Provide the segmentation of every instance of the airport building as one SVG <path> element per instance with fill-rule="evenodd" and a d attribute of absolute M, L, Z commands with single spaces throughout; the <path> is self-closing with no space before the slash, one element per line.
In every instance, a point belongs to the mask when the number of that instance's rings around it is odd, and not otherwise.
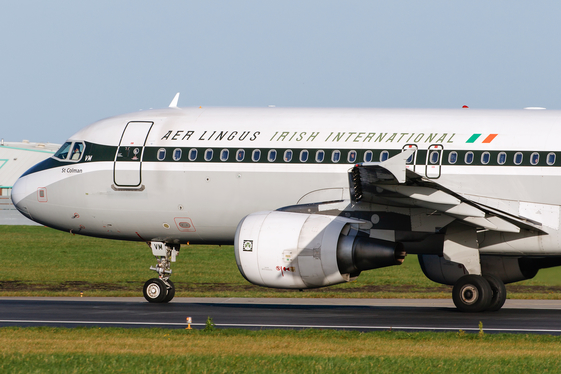
<path fill-rule="evenodd" d="M 19 213 L 13 205 L 11 199 L 11 192 L 13 185 L 16 181 L 23 173 L 34 165 L 51 156 L 60 148 L 60 144 L 44 143 L 34 143 L 24 140 L 21 142 L 6 142 L 2 139 L 0 142 L 0 225 L 12 224 L 13 225 L 27 225 L 36 224 Z"/>

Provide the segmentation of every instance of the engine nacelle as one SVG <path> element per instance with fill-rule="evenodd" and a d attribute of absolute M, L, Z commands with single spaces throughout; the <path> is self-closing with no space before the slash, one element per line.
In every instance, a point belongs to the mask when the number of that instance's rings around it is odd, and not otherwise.
<path fill-rule="evenodd" d="M 502 256 L 486 255 L 480 255 L 480 262 L 483 275 L 490 274 L 495 275 L 506 284 L 533 278 L 541 267 L 537 262 L 522 258 Z M 442 256 L 436 255 L 419 255 L 419 261 L 424 274 L 433 281 L 441 284 L 454 285 L 457 280 L 463 276 L 468 274 L 463 265 L 445 260 Z"/>
<path fill-rule="evenodd" d="M 400 264 L 405 255 L 399 243 L 377 240 L 362 236 L 357 229 L 361 221 L 342 217 L 274 211 L 252 213 L 239 222 L 235 238 L 235 254 L 238 267 L 243 276 L 251 283 L 267 287 L 300 289 L 320 287 L 342 283 L 353 279 L 365 270 Z"/>

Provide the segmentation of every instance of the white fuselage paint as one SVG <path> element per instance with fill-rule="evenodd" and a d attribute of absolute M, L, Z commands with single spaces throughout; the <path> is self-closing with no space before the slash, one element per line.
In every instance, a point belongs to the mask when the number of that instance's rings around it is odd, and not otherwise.
<path fill-rule="evenodd" d="M 45 225 L 86 235 L 131 240 L 203 243 L 232 243 L 238 222 L 246 215 L 260 210 L 272 210 L 302 202 L 322 201 L 327 196 L 342 196 L 348 200 L 348 172 L 354 163 L 345 159 L 348 150 L 377 150 L 400 151 L 406 144 L 414 144 L 421 151 L 438 144 L 444 151 L 557 152 L 555 165 L 540 165 L 514 166 L 509 158 L 508 165 L 441 165 L 437 182 L 455 192 L 509 213 L 539 221 L 552 232 L 551 243 L 541 247 L 539 253 L 561 253 L 558 230 L 561 198 L 557 188 L 561 183 L 561 146 L 558 140 L 561 111 L 426 110 L 360 109 L 210 108 L 172 108 L 146 111 L 109 118 L 90 125 L 72 136 L 69 141 L 82 141 L 114 148 L 113 156 L 128 123 L 132 121 L 154 122 L 146 138 L 146 148 L 183 148 L 182 160 L 174 161 L 168 158 L 164 161 L 149 160 L 141 153 L 142 165 L 130 163 L 130 170 L 139 170 L 141 183 L 139 187 L 119 188 L 114 181 L 115 158 L 100 161 L 86 149 L 79 163 L 71 161 L 25 175 L 14 186 L 12 197 L 18 209 Z M 267 149 L 310 149 L 309 162 L 247 162 L 253 149 L 261 149 L 261 160 L 267 158 Z M 215 154 L 224 148 L 230 149 L 230 161 L 187 161 L 190 148 L 198 148 L 200 157 L 204 149 L 214 149 Z M 336 164 L 329 162 L 332 150 L 342 150 L 342 159 Z M 415 172 L 426 176 L 425 160 L 417 160 Z M 238 149 L 246 150 L 245 162 L 235 162 L 234 155 Z M 326 150 L 325 162 L 315 162 L 315 150 Z M 45 188 L 46 200 L 39 201 L 38 188 Z M 190 222 L 190 227 L 180 227 L 179 222 Z M 538 249 L 528 248 L 526 253 L 534 253 Z M 512 253 L 525 253 L 521 248 Z M 472 143 L 474 134 L 481 134 Z M 295 151 L 293 157 L 298 159 L 299 153 Z M 280 150 L 277 158 L 284 157 Z"/>

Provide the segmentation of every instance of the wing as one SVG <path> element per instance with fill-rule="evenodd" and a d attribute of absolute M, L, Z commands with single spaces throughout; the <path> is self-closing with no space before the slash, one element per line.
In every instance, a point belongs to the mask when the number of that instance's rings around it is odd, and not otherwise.
<path fill-rule="evenodd" d="M 497 231 L 518 233 L 522 229 L 544 232 L 540 223 L 507 213 L 470 200 L 455 192 L 448 189 L 431 179 L 426 178 L 408 169 L 405 163 L 415 150 L 407 150 L 381 163 L 366 163 L 356 164 L 349 172 L 349 180 L 352 204 L 368 203 L 386 206 L 409 208 L 426 208 L 451 217 L 482 229 Z"/>

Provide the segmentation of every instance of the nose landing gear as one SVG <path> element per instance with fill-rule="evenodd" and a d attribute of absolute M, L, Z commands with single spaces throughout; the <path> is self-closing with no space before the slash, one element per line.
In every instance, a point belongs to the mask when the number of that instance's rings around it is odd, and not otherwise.
<path fill-rule="evenodd" d="M 171 267 L 171 262 L 175 262 L 177 254 L 180 248 L 179 244 L 171 244 L 159 242 L 151 242 L 150 244 L 152 251 L 158 262 L 156 266 L 149 269 L 158 272 L 158 278 L 152 278 L 145 283 L 143 289 L 143 295 L 148 302 L 157 303 L 166 303 L 172 300 L 175 295 L 175 288 L 173 283 L 169 278 L 172 272 Z"/>

